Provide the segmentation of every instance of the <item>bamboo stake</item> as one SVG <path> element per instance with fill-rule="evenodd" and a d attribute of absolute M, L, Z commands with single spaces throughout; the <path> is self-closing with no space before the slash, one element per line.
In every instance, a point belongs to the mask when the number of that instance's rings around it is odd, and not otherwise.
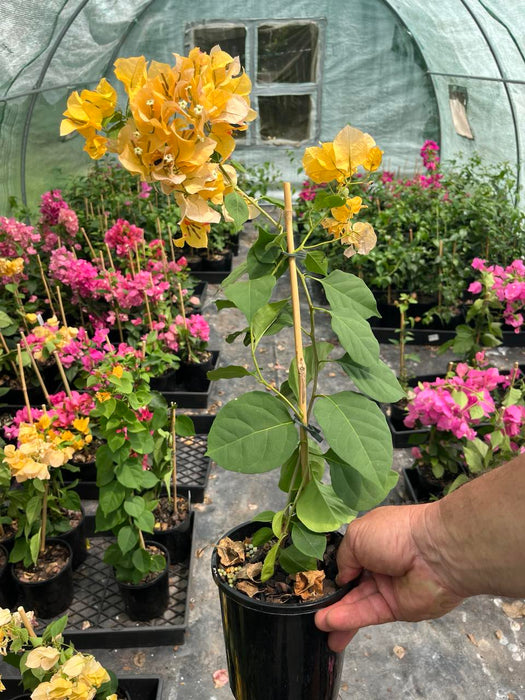
<path fill-rule="evenodd" d="M 292 308 L 295 352 L 297 367 L 299 391 L 299 409 L 302 423 L 306 425 L 308 412 L 307 408 L 306 375 L 306 366 L 304 358 L 302 338 L 302 328 L 300 310 L 300 302 L 297 277 L 297 269 L 294 254 L 295 247 L 293 233 L 293 214 L 291 188 L 290 183 L 286 181 L 283 185 L 284 191 L 284 217 L 287 242 L 287 248 L 289 256 L 289 268 Z M 305 427 L 300 427 L 300 453 L 303 482 L 309 481 L 308 462 L 308 443 Z"/>
<path fill-rule="evenodd" d="M 40 274 L 49 300 L 50 308 L 54 317 L 56 314 L 53 304 L 53 300 L 52 298 L 50 289 L 48 285 L 47 280 L 45 276 L 40 255 L 37 255 L 38 265 L 39 263 Z"/>
<path fill-rule="evenodd" d="M 172 262 L 176 262 L 175 253 L 172 235 L 170 224 L 168 222 L 167 226 L 168 232 L 168 237 L 170 246 L 170 250 L 172 261 Z"/>
<path fill-rule="evenodd" d="M 63 326 L 67 328 L 67 321 L 65 313 L 59 286 L 57 284 L 56 289 L 56 291 L 58 299 L 59 307 L 63 324 Z"/>
<path fill-rule="evenodd" d="M 81 226 L 81 231 L 85 239 L 91 254 L 93 260 L 95 260 L 97 256 L 95 251 L 87 234 L 84 228 L 82 227 Z"/>
<path fill-rule="evenodd" d="M 28 420 L 31 425 L 33 422 L 32 412 L 26 385 L 25 376 L 23 366 L 22 356 L 22 352 L 20 344 L 18 342 L 17 347 L 17 354 L 20 377 L 21 382 L 21 386 L 28 415 Z"/>
<path fill-rule="evenodd" d="M 21 332 L 21 337 L 24 344 L 25 348 L 29 355 L 33 369 L 36 375 L 43 393 L 47 402 L 50 406 L 50 397 L 39 369 L 30 347 L 26 338 L 23 332 Z"/>
<path fill-rule="evenodd" d="M 34 638 L 37 636 L 33 628 L 25 610 L 22 606 L 17 607 L 17 611 L 25 627 L 28 632 L 30 637 Z"/>
<path fill-rule="evenodd" d="M 144 298 L 146 309 L 146 313 L 148 321 L 148 324 L 150 328 L 150 331 L 153 331 L 153 324 L 150 307 L 147 294 L 145 290 L 144 293 Z"/>
<path fill-rule="evenodd" d="M 171 405 L 171 450 L 172 472 L 172 486 L 173 508 L 175 514 L 177 511 L 177 466 L 176 443 L 176 411 L 177 405 L 173 402 Z"/>
<path fill-rule="evenodd" d="M 72 395 L 69 383 L 63 366 L 60 359 L 57 351 L 55 350 L 53 353 L 58 367 L 61 378 L 64 384 L 67 396 L 72 400 Z"/>
<path fill-rule="evenodd" d="M 439 278 L 438 299 L 438 307 L 441 307 L 442 303 L 442 269 L 443 247 L 443 240 L 439 240 L 439 254 L 440 258 L 439 271 Z"/>
<path fill-rule="evenodd" d="M 178 287 L 178 293 L 179 303 L 181 314 L 182 317 L 184 322 L 184 326 L 186 327 L 186 317 L 184 303 L 183 296 L 182 287 L 180 282 L 177 283 Z"/>
<path fill-rule="evenodd" d="M 42 508 L 42 522 L 41 526 L 40 549 L 39 547 L 40 554 L 43 554 L 45 550 L 45 546 L 47 525 L 47 506 L 49 485 L 49 481 L 47 479 L 44 484 L 44 490 Z"/>
<path fill-rule="evenodd" d="M 105 244 L 106 249 L 108 256 L 108 258 L 110 263 L 110 267 L 111 271 L 115 271 L 114 261 L 113 260 L 112 256 L 111 251 L 108 244 L 106 242 Z"/>

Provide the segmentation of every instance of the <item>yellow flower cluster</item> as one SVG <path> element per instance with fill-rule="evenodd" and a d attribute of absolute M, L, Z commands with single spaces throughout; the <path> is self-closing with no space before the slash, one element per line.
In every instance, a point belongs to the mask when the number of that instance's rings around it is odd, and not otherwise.
<path fill-rule="evenodd" d="M 110 679 L 108 672 L 93 656 L 76 653 L 60 666 L 50 679 L 39 684 L 31 695 L 31 700 L 47 700 L 51 697 L 55 700 L 91 700 L 96 694 L 97 689 Z M 26 660 L 26 665 L 30 668 L 40 668 L 44 670 L 50 670 L 59 659 L 59 654 L 57 650 L 51 647 L 38 647 L 30 652 Z M 56 660 L 49 665 L 54 656 L 56 654 Z M 117 696 L 107 696 L 112 698 Z"/>
<path fill-rule="evenodd" d="M 52 343 L 54 347 L 58 350 L 69 344 L 78 335 L 78 328 L 74 327 L 61 326 L 55 315 L 48 319 L 44 325 L 39 325 L 32 329 L 31 334 L 33 349 L 33 356 L 38 361 L 43 360 L 43 349 L 48 342 Z"/>
<path fill-rule="evenodd" d="M 86 149 L 93 158 L 101 157 L 107 148 L 116 152 L 123 166 L 146 181 L 158 182 L 166 194 L 173 193 L 181 212 L 180 224 L 182 237 L 175 242 L 181 246 L 186 241 L 194 247 L 206 247 L 210 224 L 220 221 L 221 213 L 210 205 L 222 207 L 225 194 L 232 191 L 236 183 L 235 169 L 225 163 L 236 147 L 232 132 L 245 130 L 256 115 L 250 106 L 251 81 L 241 69 L 240 62 L 215 45 L 208 54 L 197 48 L 192 49 L 187 57 L 174 54 L 175 62 L 173 66 L 155 61 L 147 62 L 144 56 L 118 59 L 115 63 L 115 74 L 126 90 L 129 108 L 127 121 L 114 142 L 93 134 L 101 130 L 102 119 L 115 113 L 115 95 L 106 82 L 102 80 L 95 92 L 85 91 L 71 94 L 61 127 L 61 135 L 77 130 L 87 138 Z"/>
<path fill-rule="evenodd" d="M 17 275 L 22 273 L 24 268 L 24 261 L 21 257 L 12 259 L 0 257 L 0 276 L 13 278 Z"/>
<path fill-rule="evenodd" d="M 50 477 L 49 468 L 57 468 L 68 462 L 76 451 L 80 450 L 92 441 L 88 417 L 75 419 L 72 424 L 75 431 L 67 429 L 53 429 L 52 420 L 46 412 L 36 423 L 20 423 L 18 439 L 19 447 L 8 445 L 4 448 L 4 460 L 9 466 L 12 474 L 18 483 L 35 478 L 47 481 Z"/>
<path fill-rule="evenodd" d="M 371 136 L 347 124 L 337 135 L 333 142 L 322 143 L 320 146 L 307 148 L 303 158 L 303 166 L 307 175 L 317 184 L 336 181 L 341 194 L 346 195 L 349 182 L 361 167 L 367 171 L 375 171 L 381 163 L 382 153 Z M 343 244 L 348 246 L 344 255 L 350 257 L 357 252 L 365 254 L 371 251 L 376 243 L 376 236 L 373 228 L 370 224 L 363 222 L 352 223 L 352 219 L 363 207 L 361 197 L 346 198 L 344 205 L 330 209 L 332 217 L 325 218 L 321 223 L 324 228 Z"/>

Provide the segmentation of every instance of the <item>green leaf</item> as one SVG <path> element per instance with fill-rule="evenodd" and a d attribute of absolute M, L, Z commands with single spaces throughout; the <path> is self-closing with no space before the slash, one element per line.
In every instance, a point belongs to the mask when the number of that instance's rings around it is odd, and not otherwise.
<path fill-rule="evenodd" d="M 119 483 L 128 488 L 133 489 L 137 488 L 137 487 L 140 482 L 140 478 L 142 470 L 142 466 L 135 461 L 129 461 L 115 467 L 115 474 Z"/>
<path fill-rule="evenodd" d="M 316 364 L 313 345 L 304 347 L 304 357 L 306 368 L 306 380 L 307 384 L 312 380 Z M 288 375 L 288 379 L 289 385 L 297 400 L 299 394 L 297 364 L 295 356 L 291 362 Z M 320 363 L 326 361 L 335 347 L 330 343 L 325 341 L 320 341 L 316 343 L 317 355 L 317 361 Z"/>
<path fill-rule="evenodd" d="M 125 526 L 120 529 L 118 533 L 117 540 L 119 546 L 123 554 L 125 554 L 133 549 L 137 545 L 139 540 L 138 536 L 138 532 L 129 526 Z"/>
<path fill-rule="evenodd" d="M 237 365 L 229 365 L 229 366 L 217 368 L 206 373 L 209 380 L 215 380 L 237 378 L 248 376 L 253 376 L 253 373 L 241 366 Z"/>
<path fill-rule="evenodd" d="M 209 432 L 207 455 L 225 469 L 246 473 L 259 473 L 269 471 L 278 467 L 288 459 L 298 444 L 298 431 L 288 411 L 279 399 L 263 392 L 253 390 L 225 404 L 216 417 Z"/>
<path fill-rule="evenodd" d="M 10 318 L 7 313 L 1 310 L 0 311 L 0 329 L 3 330 L 7 328 L 14 323 L 13 319 Z"/>
<path fill-rule="evenodd" d="M 215 301 L 215 304 L 218 311 L 220 311 L 226 308 L 235 308 L 235 304 L 232 302 L 226 299 L 220 299 Z"/>
<path fill-rule="evenodd" d="M 38 558 L 40 545 L 41 530 L 39 528 L 39 531 L 29 539 L 29 549 L 32 563 L 36 563 Z"/>
<path fill-rule="evenodd" d="M 116 401 L 113 397 L 103 402 L 97 402 L 97 411 L 100 415 L 105 417 L 109 419 L 115 410 L 116 406 Z"/>
<path fill-rule="evenodd" d="M 140 454 L 149 454 L 153 451 L 154 445 L 154 440 L 149 430 L 141 430 L 138 432 L 128 431 L 128 438 L 131 448 L 136 452 Z"/>
<path fill-rule="evenodd" d="M 381 503 L 395 486 L 399 477 L 398 473 L 393 470 L 389 470 L 381 482 L 375 476 L 369 479 L 345 462 L 341 460 L 333 450 L 330 450 L 324 455 L 329 464 L 331 481 L 334 490 L 347 506 L 355 511 L 367 511 Z"/>
<path fill-rule="evenodd" d="M 303 571 L 311 571 L 317 569 L 317 558 L 307 556 L 293 544 L 282 550 L 279 558 L 279 562 L 282 567 L 288 574 L 293 575 Z"/>
<path fill-rule="evenodd" d="M 149 511 L 145 510 L 139 517 L 135 519 L 135 523 L 138 528 L 143 531 L 149 533 L 153 533 L 155 521 L 153 513 Z"/>
<path fill-rule="evenodd" d="M 283 314 L 283 311 L 290 308 L 290 302 L 286 299 L 275 302 L 266 304 L 257 310 L 253 318 L 251 325 L 251 330 L 255 345 L 257 346 L 263 336 L 273 334 L 278 331 L 287 326 L 293 325 L 293 320 L 290 314 Z"/>
<path fill-rule="evenodd" d="M 365 397 L 354 392 L 342 392 L 329 396 L 320 397 L 314 407 L 314 413 L 328 443 L 342 461 L 349 464 L 366 478 L 383 484 L 391 467 L 393 458 L 392 439 L 384 414 L 376 404 Z"/>
<path fill-rule="evenodd" d="M 105 515 L 107 515 L 118 509 L 124 501 L 128 490 L 121 484 L 114 480 L 110 485 L 101 487 L 99 493 L 99 504 L 102 511 Z"/>
<path fill-rule="evenodd" d="M 243 262 L 235 267 L 232 271 L 221 283 L 221 287 L 223 291 L 230 285 L 237 281 L 242 275 L 246 273 L 247 269 L 247 263 Z"/>
<path fill-rule="evenodd" d="M 282 533 L 282 528 L 284 515 L 284 511 L 283 510 L 277 511 L 274 515 L 272 519 L 272 528 L 274 535 L 278 538 L 280 538 Z"/>
<path fill-rule="evenodd" d="M 183 415 L 176 415 L 176 423 L 175 427 L 176 431 L 176 435 L 183 437 L 189 437 L 195 435 L 195 429 L 193 421 L 189 416 Z"/>
<path fill-rule="evenodd" d="M 135 550 L 132 556 L 132 561 L 133 565 L 136 569 L 142 573 L 146 573 L 149 569 L 150 559 L 150 555 L 143 549 L 140 548 Z"/>
<path fill-rule="evenodd" d="M 520 400 L 522 396 L 522 390 L 517 388 L 513 387 L 509 389 L 509 390 L 502 403 L 503 406 L 506 407 L 517 404 Z"/>
<path fill-rule="evenodd" d="M 316 195 L 314 200 L 313 207 L 317 211 L 325 209 L 329 209 L 342 206 L 344 205 L 346 200 L 342 197 L 325 190 L 320 190 Z"/>
<path fill-rule="evenodd" d="M 481 472 L 486 468 L 485 459 L 489 450 L 489 446 L 482 440 L 476 437 L 475 439 L 466 443 L 464 447 L 464 456 L 470 471 L 474 474 Z"/>
<path fill-rule="evenodd" d="M 135 496 L 124 503 L 124 509 L 131 517 L 135 518 L 139 518 L 146 509 L 146 503 L 144 499 L 140 496 Z"/>
<path fill-rule="evenodd" d="M 28 500 L 25 508 L 26 518 L 28 523 L 31 524 L 35 522 L 41 518 L 42 512 L 43 500 L 42 496 L 38 496 L 38 495 L 33 497 Z"/>
<path fill-rule="evenodd" d="M 262 522 L 267 523 L 271 522 L 275 514 L 275 511 L 273 511 L 268 510 L 260 513 L 253 517 L 252 520 L 254 522 Z"/>
<path fill-rule="evenodd" d="M 451 396 L 455 403 L 462 409 L 466 407 L 468 403 L 468 399 L 467 395 L 463 392 L 458 390 L 454 390 L 451 392 Z"/>
<path fill-rule="evenodd" d="M 332 309 L 346 309 L 351 308 L 353 311 L 364 319 L 374 316 L 380 317 L 374 296 L 363 281 L 358 277 L 349 273 L 342 272 L 341 270 L 335 270 L 323 279 L 319 280 L 323 286 L 329 303 Z"/>
<path fill-rule="evenodd" d="M 236 192 L 231 192 L 224 197 L 224 204 L 228 213 L 233 220 L 234 226 L 235 228 L 234 233 L 240 230 L 249 217 L 249 209 L 243 197 Z"/>
<path fill-rule="evenodd" d="M 269 301 L 276 282 L 275 278 L 271 274 L 266 276 L 245 281 L 241 281 L 228 285 L 224 291 L 225 294 L 246 317 L 250 324 L 256 312 Z"/>
<path fill-rule="evenodd" d="M 253 534 L 252 539 L 252 544 L 257 547 L 261 546 L 272 539 L 274 535 L 272 529 L 268 527 L 262 527 Z"/>
<path fill-rule="evenodd" d="M 299 448 L 297 448 L 288 460 L 282 465 L 279 483 L 278 485 L 280 490 L 286 493 L 299 488 L 301 483 L 302 477 L 300 469 L 296 468 L 298 464 L 299 454 Z M 310 472 L 315 478 L 322 479 L 325 469 L 324 456 L 312 442 L 309 442 L 309 466 Z"/>
<path fill-rule="evenodd" d="M 324 252 L 320 251 L 312 251 L 307 254 L 304 264 L 307 270 L 315 274 L 326 275 L 328 271 L 328 258 Z"/>
<path fill-rule="evenodd" d="M 125 438 L 124 434 L 120 433 L 116 433 L 108 436 L 108 446 L 112 452 L 116 452 L 123 446 L 125 442 Z"/>
<path fill-rule="evenodd" d="M 325 535 L 313 532 L 306 528 L 301 523 L 294 523 L 292 527 L 292 540 L 297 549 L 306 556 L 318 560 L 322 560 L 326 547 L 327 541 Z"/>
<path fill-rule="evenodd" d="M 263 582 L 267 580 L 272 576 L 274 572 L 276 559 L 279 548 L 278 544 L 274 544 L 271 548 L 266 556 L 264 561 L 263 566 L 261 573 L 261 581 Z"/>
<path fill-rule="evenodd" d="M 379 344 L 372 331 L 368 321 L 355 314 L 349 308 L 330 311 L 332 319 L 332 327 L 345 351 L 348 353 L 353 362 L 366 367 L 369 367 L 376 364 L 379 359 Z"/>
<path fill-rule="evenodd" d="M 355 517 L 356 513 L 350 510 L 337 495 L 331 485 L 325 484 L 313 479 L 307 485 L 300 495 L 297 501 L 297 515 L 300 521 L 311 531 L 321 533 L 337 530 L 342 525 L 349 522 Z"/>
<path fill-rule="evenodd" d="M 371 398 L 379 402 L 394 403 L 406 395 L 392 370 L 380 359 L 374 364 L 368 367 L 364 367 L 353 362 L 349 355 L 346 354 L 336 361 L 352 380 L 359 390 Z"/>
<path fill-rule="evenodd" d="M 65 615 L 64 616 L 54 621 L 47 626 L 42 636 L 45 644 L 46 643 L 59 635 L 61 635 L 67 625 L 68 617 L 69 616 Z"/>
<path fill-rule="evenodd" d="M 465 474 L 459 474 L 456 478 L 446 489 L 444 495 L 447 495 L 458 488 L 462 485 L 470 481 L 469 477 Z"/>
<path fill-rule="evenodd" d="M 248 252 L 247 257 L 247 269 L 250 279 L 255 279 L 271 273 L 274 267 L 276 261 L 282 251 L 277 244 L 280 237 L 268 231 L 263 228 L 259 228 L 257 240 L 253 243 Z"/>

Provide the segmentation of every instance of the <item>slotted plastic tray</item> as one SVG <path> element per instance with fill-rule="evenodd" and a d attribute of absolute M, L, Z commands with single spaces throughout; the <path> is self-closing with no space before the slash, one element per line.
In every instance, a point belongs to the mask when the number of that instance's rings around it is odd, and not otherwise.
<path fill-rule="evenodd" d="M 183 563 L 171 565 L 169 577 L 170 594 L 168 608 L 161 617 L 146 621 L 131 621 L 125 612 L 124 605 L 112 568 L 102 560 L 105 549 L 115 540 L 111 535 L 89 535 L 90 548 L 87 559 L 73 574 L 75 594 L 71 605 L 63 614 L 68 614 L 68 623 L 63 636 L 74 643 L 78 649 L 95 648 L 140 647 L 183 644 L 188 621 L 189 584 L 194 553 L 193 535 L 195 512 L 191 517 L 192 546 L 189 559 Z M 42 620 L 39 629 L 43 629 L 51 620 Z M 88 518 L 88 532 L 92 523 Z"/>

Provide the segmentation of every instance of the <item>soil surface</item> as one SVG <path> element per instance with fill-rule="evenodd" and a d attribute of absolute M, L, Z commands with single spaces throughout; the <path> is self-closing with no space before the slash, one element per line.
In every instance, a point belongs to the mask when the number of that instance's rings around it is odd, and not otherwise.
<path fill-rule="evenodd" d="M 265 557 L 276 540 L 272 540 L 259 547 L 254 547 L 251 537 L 241 541 L 234 541 L 227 537 L 222 539 L 216 548 L 221 565 L 218 569 L 219 576 L 231 586 L 252 598 L 271 603 L 294 604 L 320 599 L 335 592 L 338 588 L 334 581 L 337 574 L 336 556 L 337 548 L 340 538 L 330 534 L 324 558 L 319 570 L 290 575 L 279 566 L 276 567 L 274 575 L 266 581 L 262 582 L 260 577 Z"/>
<path fill-rule="evenodd" d="M 189 511 L 188 500 L 182 496 L 178 496 L 175 510 L 171 500 L 167 497 L 160 497 L 158 506 L 153 512 L 155 519 L 155 523 L 154 527 L 156 531 L 164 531 L 176 527 L 185 521 L 189 515 Z"/>
<path fill-rule="evenodd" d="M 3 525 L 4 532 L 4 536 L 0 536 L 0 544 L 2 544 L 8 540 L 17 533 L 17 521 L 13 520 L 10 524 Z"/>
<path fill-rule="evenodd" d="M 164 572 L 164 570 L 159 572 L 151 572 L 149 573 L 139 581 L 139 585 L 145 584 L 155 580 L 161 576 Z M 147 544 L 146 547 L 147 551 L 152 555 L 160 554 L 160 555 L 164 556 L 164 552 L 158 547 L 152 544 Z"/>
<path fill-rule="evenodd" d="M 90 463 L 94 463 L 96 458 L 96 452 L 98 448 L 104 443 L 101 439 L 94 438 L 91 443 L 87 445 L 81 450 L 76 452 L 70 462 L 75 465 L 84 465 Z"/>
<path fill-rule="evenodd" d="M 40 554 L 35 565 L 25 569 L 20 561 L 14 565 L 14 571 L 17 578 L 20 582 L 34 583 L 48 580 L 64 569 L 68 563 L 70 557 L 68 549 L 58 542 L 47 544 L 44 552 Z"/>

